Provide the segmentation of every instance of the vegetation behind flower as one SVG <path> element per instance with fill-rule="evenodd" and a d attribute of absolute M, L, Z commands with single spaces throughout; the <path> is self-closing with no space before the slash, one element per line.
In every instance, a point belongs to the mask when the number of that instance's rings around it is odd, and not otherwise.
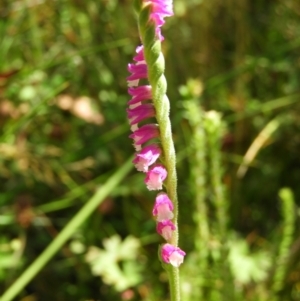
<path fill-rule="evenodd" d="M 179 1 L 175 2 L 176 18 L 169 18 L 164 27 L 163 52 L 165 56 L 174 138 L 178 154 L 179 198 L 185 205 L 180 207 L 180 242 L 187 254 L 181 272 L 183 300 L 299 300 L 298 232 L 299 184 L 299 29 L 299 4 L 291 1 L 239 1 L 238 7 L 229 1 Z M 0 113 L 1 117 L 0 168 L 0 293 L 4 292 L 57 236 L 89 200 L 112 176 L 132 154 L 132 145 L 128 142 L 129 128 L 125 112 L 128 99 L 126 80 L 128 74 L 126 68 L 139 41 L 131 2 L 125 1 L 2 1 L 0 8 Z M 157 260 L 157 245 L 163 241 L 155 232 L 155 223 L 152 219 L 153 193 L 145 191 L 142 174 L 131 171 L 103 200 L 94 213 L 78 228 L 74 229 L 67 241 L 51 260 L 18 295 L 18 301 L 29 297 L 39 300 L 168 300 L 166 276 Z M 209 135 L 212 126 L 220 126 L 216 136 Z M 216 195 L 221 191 L 224 205 L 220 207 Z M 202 158 L 205 168 L 195 163 Z M 223 211 L 228 212 L 223 220 Z M 200 214 L 206 210 L 205 218 Z"/>

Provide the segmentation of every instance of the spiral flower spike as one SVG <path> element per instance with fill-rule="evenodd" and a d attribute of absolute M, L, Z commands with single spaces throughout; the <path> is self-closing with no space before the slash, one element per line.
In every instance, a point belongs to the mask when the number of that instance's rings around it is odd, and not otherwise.
<path fill-rule="evenodd" d="M 131 74 L 128 78 L 128 93 L 133 97 L 128 103 L 129 107 L 127 111 L 132 132 L 130 136 L 133 140 L 137 153 L 133 162 L 138 170 L 146 173 L 145 184 L 149 190 L 167 190 L 157 195 L 153 213 L 157 221 L 157 232 L 168 242 L 160 247 L 159 257 L 165 270 L 167 271 L 170 285 L 171 301 L 180 301 L 179 282 L 179 272 L 178 267 L 182 264 L 185 254 L 178 246 L 178 227 L 177 223 L 178 213 L 177 186 L 176 159 L 174 144 L 172 139 L 171 122 L 169 117 L 170 109 L 170 103 L 166 94 L 167 88 L 167 82 L 164 75 L 165 63 L 164 57 L 161 51 L 161 43 L 164 39 L 161 32 L 161 28 L 165 22 L 165 17 L 173 16 L 173 5 L 172 0 L 135 0 L 134 5 L 138 14 L 139 31 L 142 44 L 136 48 L 136 54 L 133 59 L 133 63 L 128 65 L 128 70 Z M 148 119 L 156 119 L 157 124 L 153 123 L 145 124 Z M 148 85 L 140 84 L 142 79 L 143 84 L 147 79 Z M 162 160 L 159 164 L 155 160 Z"/>

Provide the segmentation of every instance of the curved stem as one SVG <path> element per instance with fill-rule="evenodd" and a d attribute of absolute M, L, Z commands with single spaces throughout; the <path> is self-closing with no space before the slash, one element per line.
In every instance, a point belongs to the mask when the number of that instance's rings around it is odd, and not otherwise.
<path fill-rule="evenodd" d="M 148 69 L 148 77 L 150 84 L 152 87 L 152 100 L 156 110 L 156 118 L 160 131 L 160 136 L 163 153 L 163 159 L 168 175 L 165 184 L 166 192 L 173 203 L 174 209 L 173 211 L 174 215 L 173 222 L 177 229 L 173 233 L 170 243 L 176 247 L 178 246 L 178 241 L 179 237 L 178 232 L 178 209 L 177 186 L 176 158 L 174 145 L 172 136 L 171 123 L 169 116 L 170 108 L 170 103 L 166 94 L 167 84 L 164 74 L 165 61 L 161 49 L 161 43 L 155 34 L 155 27 L 151 21 L 145 22 L 147 14 L 147 6 L 141 12 L 139 22 L 140 35 L 144 46 L 144 54 Z M 163 266 L 167 272 L 169 280 L 171 301 L 180 301 L 179 269 L 169 264 L 163 264 Z"/>
<path fill-rule="evenodd" d="M 169 116 L 170 108 L 170 102 L 166 94 L 167 84 L 164 74 L 164 68 L 165 62 L 164 57 L 161 51 L 161 43 L 157 38 L 153 41 L 145 35 L 148 33 L 141 31 L 141 36 L 144 47 L 144 52 L 145 58 L 148 68 L 148 77 L 150 84 L 152 87 L 152 98 L 156 111 L 156 119 L 159 127 L 161 143 L 164 155 L 164 164 L 167 170 L 168 174 L 165 184 L 168 196 L 172 200 L 174 207 L 174 215 L 173 222 L 176 227 L 176 231 L 174 231 L 171 244 L 177 247 L 178 245 L 178 232 L 177 228 L 178 210 L 177 185 L 176 158 L 174 145 L 172 136 L 171 123 Z"/>

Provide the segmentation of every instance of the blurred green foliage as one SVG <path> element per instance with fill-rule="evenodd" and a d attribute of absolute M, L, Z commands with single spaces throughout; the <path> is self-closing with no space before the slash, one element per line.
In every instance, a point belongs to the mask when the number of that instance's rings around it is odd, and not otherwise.
<path fill-rule="evenodd" d="M 166 20 L 163 48 L 166 59 L 166 70 L 175 144 L 178 154 L 180 229 L 180 245 L 188 254 L 181 270 L 183 300 L 288 300 L 295 301 L 300 299 L 300 245 L 299 241 L 300 117 L 300 2 L 293 0 L 188 0 L 175 0 L 175 17 Z M 126 114 L 128 64 L 132 58 L 139 39 L 131 0 L 58 0 L 0 0 L 0 295 L 4 292 L 50 243 L 87 201 L 133 153 Z M 155 233 L 155 224 L 151 216 L 154 193 L 146 191 L 142 174 L 133 171 L 84 223 L 50 262 L 18 295 L 17 300 L 83 300 L 168 300 L 167 279 L 157 258 L 157 247 L 161 240 Z M 219 141 L 209 143 L 214 137 L 204 133 L 203 120 L 210 110 L 218 111 L 224 125 Z M 222 190 L 222 206 L 218 208 L 215 188 Z M 186 111 L 190 104 L 200 118 L 193 119 Z M 207 222 L 194 212 L 204 207 Z M 87 260 L 90 250 L 96 251 L 92 260 Z M 115 252 L 110 253 L 109 243 L 114 243 Z M 199 242 L 199 232 L 207 242 Z M 202 159 L 205 168 L 197 164 Z M 214 175 L 218 184 L 212 184 Z M 201 143 L 199 137 L 209 142 Z M 288 186 L 292 190 L 280 190 Z"/>

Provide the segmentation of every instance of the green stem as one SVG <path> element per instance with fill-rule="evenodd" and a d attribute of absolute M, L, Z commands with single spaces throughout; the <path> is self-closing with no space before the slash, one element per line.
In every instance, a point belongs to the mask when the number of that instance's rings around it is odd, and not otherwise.
<path fill-rule="evenodd" d="M 224 126 L 221 119 L 221 115 L 215 111 L 206 112 L 205 119 L 205 128 L 207 135 L 208 152 L 209 156 L 210 172 L 210 177 L 213 193 L 213 202 L 215 206 L 216 211 L 217 231 L 220 241 L 222 245 L 224 244 L 226 239 L 227 219 L 227 210 L 228 206 L 226 198 L 224 192 L 224 186 L 222 182 L 222 178 L 223 172 L 221 164 L 222 161 L 221 156 L 221 139 Z"/>
<path fill-rule="evenodd" d="M 191 126 L 192 131 L 192 135 L 190 138 L 189 144 L 193 149 L 193 155 L 189 156 L 189 162 L 191 174 L 191 182 L 193 183 L 192 196 L 194 200 L 194 208 L 193 217 L 195 224 L 195 240 L 194 238 L 195 250 L 197 255 L 195 263 L 197 264 L 201 274 L 193 275 L 192 282 L 194 288 L 189 295 L 196 300 L 202 300 L 204 297 L 204 287 L 208 285 L 208 279 L 207 275 L 208 267 L 208 259 L 209 253 L 208 246 L 210 238 L 210 232 L 208 220 L 208 210 L 206 202 L 206 196 L 207 182 L 206 175 L 208 168 L 206 160 L 207 152 L 206 148 L 207 140 L 204 127 L 204 112 L 195 99 L 188 99 L 183 102 L 186 112 L 186 116 Z"/>
<path fill-rule="evenodd" d="M 77 229 L 101 203 L 117 186 L 120 182 L 128 173 L 132 168 L 132 157 L 127 162 L 110 177 L 107 182 L 98 189 L 94 195 L 90 198 L 86 204 L 72 219 L 43 252 L 7 290 L 0 299 L 2 301 L 11 301 L 41 270 L 49 261 L 62 247 L 66 242 L 74 233 Z"/>
<path fill-rule="evenodd" d="M 163 157 L 163 162 L 168 174 L 165 184 L 166 192 L 173 203 L 174 209 L 173 211 L 174 215 L 173 222 L 176 228 L 170 241 L 171 244 L 177 247 L 179 238 L 178 231 L 178 209 L 177 186 L 176 158 L 174 145 L 172 137 L 171 122 L 169 117 L 170 109 L 170 103 L 166 94 L 167 84 L 164 74 L 165 62 L 164 57 L 161 51 L 161 42 L 157 37 L 155 31 L 155 25 L 149 18 L 151 8 L 149 5 L 142 8 L 139 15 L 139 29 L 141 38 L 144 48 L 144 54 L 148 69 L 148 76 L 149 82 L 152 88 L 152 99 L 156 112 L 156 118 L 160 132 L 160 138 L 164 156 Z M 171 301 L 180 301 L 179 276 L 179 269 L 168 265 L 163 265 L 167 271 L 170 287 Z"/>
<path fill-rule="evenodd" d="M 148 76 L 149 82 L 152 88 L 152 99 L 156 112 L 156 119 L 159 127 L 161 143 L 164 155 L 163 162 L 167 170 L 168 174 L 165 184 L 166 189 L 169 197 L 172 201 L 174 206 L 174 217 L 173 222 L 177 228 L 178 209 L 177 186 L 176 157 L 174 145 L 172 137 L 171 122 L 169 117 L 170 107 L 170 102 L 166 94 L 167 84 L 164 74 L 164 68 L 165 64 L 164 57 L 161 51 L 161 43 L 155 35 L 154 25 L 148 22 L 146 29 L 145 29 L 143 17 L 140 22 L 140 31 L 141 37 L 144 47 L 144 52 L 145 58 L 148 68 Z M 174 246 L 178 246 L 178 231 L 175 230 L 171 242 Z"/>
<path fill-rule="evenodd" d="M 222 164 L 221 139 L 224 128 L 220 113 L 214 111 L 210 111 L 205 113 L 205 118 L 204 122 L 207 141 L 207 151 L 209 159 L 209 175 L 212 191 L 212 200 L 216 214 L 216 226 L 214 230 L 217 240 L 218 238 L 219 244 L 220 257 L 216 261 L 216 265 L 218 278 L 216 280 L 223 284 L 219 291 L 220 297 L 226 300 L 235 300 L 234 292 L 233 281 L 228 261 L 228 247 L 226 243 L 228 220 L 228 202 L 225 193 L 224 185 L 222 181 L 223 171 Z"/>
<path fill-rule="evenodd" d="M 166 180 L 165 186 L 168 196 L 172 200 L 174 208 L 173 212 L 174 214 L 173 222 L 176 228 L 170 241 L 171 244 L 177 247 L 179 238 L 178 227 L 178 208 L 177 185 L 176 158 L 174 145 L 172 137 L 171 124 L 169 116 L 169 101 L 166 95 L 160 93 L 161 87 L 159 81 L 156 86 L 156 84 L 151 82 L 151 78 L 149 75 L 149 80 L 152 87 L 153 97 L 153 102 L 156 109 L 156 118 L 159 126 L 160 132 L 161 142 L 164 154 L 164 164 L 168 173 L 168 176 Z M 171 301 L 180 301 L 179 276 L 179 269 L 172 266 L 171 268 L 171 272 L 168 272 L 171 297 Z M 166 81 L 163 73 L 160 78 L 161 81 Z M 163 59 L 162 53 L 159 60 Z"/>
<path fill-rule="evenodd" d="M 167 271 L 169 282 L 170 292 L 170 296 L 172 301 L 174 300 L 179 301 L 180 299 L 179 273 L 179 269 L 175 267 L 169 265 L 168 269 L 166 269 Z"/>
<path fill-rule="evenodd" d="M 295 204 L 293 192 L 288 188 L 283 188 L 279 191 L 279 195 L 282 201 L 282 205 L 283 223 L 283 228 L 282 239 L 280 243 L 279 249 L 279 253 L 275 261 L 276 262 L 275 269 L 273 273 L 274 276 L 273 281 L 272 290 L 274 295 L 273 300 L 280 300 L 280 293 L 284 286 L 284 282 L 288 269 L 288 265 L 291 245 L 293 240 L 293 236 L 295 231 L 295 223 L 296 219 L 295 208 Z"/>

